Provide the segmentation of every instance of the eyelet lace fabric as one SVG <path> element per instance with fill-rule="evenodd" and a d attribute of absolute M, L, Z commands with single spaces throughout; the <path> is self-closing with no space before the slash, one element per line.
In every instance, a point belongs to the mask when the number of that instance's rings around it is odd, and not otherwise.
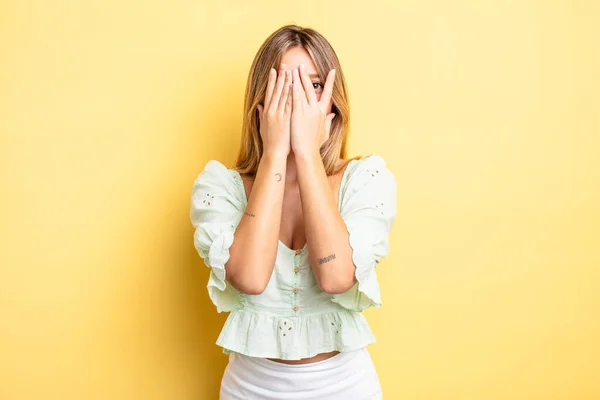
<path fill-rule="evenodd" d="M 383 158 L 373 153 L 360 159 L 352 160 L 344 172 L 340 186 L 338 208 L 348 230 L 357 283 L 345 293 L 331 295 L 321 291 L 312 272 L 306 248 L 296 252 L 279 242 L 274 270 L 266 290 L 261 295 L 247 295 L 239 292 L 227 282 L 226 264 L 229 257 L 229 250 L 234 238 L 233 234 L 242 217 L 247 204 L 243 183 L 239 173 L 214 160 L 208 162 L 195 180 L 192 191 L 190 216 L 194 229 L 194 246 L 210 271 L 207 287 L 210 298 L 218 312 L 230 312 L 217 341 L 225 353 L 236 352 L 251 356 L 287 359 L 300 359 L 331 351 L 350 351 L 366 346 L 376 340 L 361 310 L 382 305 L 376 269 L 381 259 L 389 254 L 388 236 L 396 214 L 396 183 Z"/>

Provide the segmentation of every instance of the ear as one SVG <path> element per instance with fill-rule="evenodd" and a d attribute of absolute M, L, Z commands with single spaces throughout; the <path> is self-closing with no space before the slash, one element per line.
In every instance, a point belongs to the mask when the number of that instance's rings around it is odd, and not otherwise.
<path fill-rule="evenodd" d="M 262 119 L 263 106 L 260 104 L 257 105 L 257 106 L 259 116 L 259 120 L 263 120 Z"/>

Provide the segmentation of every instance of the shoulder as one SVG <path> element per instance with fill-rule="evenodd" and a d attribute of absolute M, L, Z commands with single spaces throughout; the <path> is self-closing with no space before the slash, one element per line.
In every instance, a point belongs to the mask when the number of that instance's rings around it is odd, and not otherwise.
<path fill-rule="evenodd" d="M 212 159 L 206 163 L 197 176 L 196 180 L 215 179 L 213 178 L 222 179 L 234 179 L 236 171 L 227 167 L 222 163 L 216 160 Z"/>
<path fill-rule="evenodd" d="M 375 153 L 371 153 L 355 160 L 355 168 L 366 168 L 379 166 L 384 167 L 386 166 L 386 160 L 381 156 Z"/>
<path fill-rule="evenodd" d="M 240 174 L 234 168 L 229 168 L 217 160 L 211 159 L 204 166 L 200 171 L 196 178 L 195 183 L 222 183 L 224 184 L 241 182 Z"/>
<path fill-rule="evenodd" d="M 371 154 L 354 160 L 349 165 L 345 181 L 342 187 L 340 209 L 341 214 L 347 225 L 352 224 L 357 224 L 361 226 L 368 221 L 384 223 L 386 228 L 396 215 L 397 195 L 396 181 L 393 173 L 388 167 L 384 158 L 376 154 Z"/>
<path fill-rule="evenodd" d="M 349 163 L 347 173 L 343 183 L 344 189 L 352 189 L 356 191 L 367 186 L 379 186 L 383 185 L 388 186 L 393 185 L 395 189 L 396 182 L 394 174 L 388 167 L 384 158 L 378 154 L 372 153 L 360 158 L 354 159 Z"/>
<path fill-rule="evenodd" d="M 209 193 L 211 195 L 210 191 L 217 195 L 226 195 L 243 204 L 243 198 L 241 190 L 243 190 L 243 185 L 241 176 L 235 169 L 229 168 L 217 160 L 211 159 L 204 166 L 198 174 L 193 184 L 194 192 L 200 191 Z"/>

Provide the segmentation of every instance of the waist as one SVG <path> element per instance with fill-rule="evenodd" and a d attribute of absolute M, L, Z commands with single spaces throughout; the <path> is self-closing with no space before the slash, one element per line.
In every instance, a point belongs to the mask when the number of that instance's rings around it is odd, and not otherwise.
<path fill-rule="evenodd" d="M 290 317 L 311 316 L 325 314 L 340 311 L 347 311 L 337 303 L 333 303 L 328 299 L 305 298 L 300 300 L 292 301 L 287 301 L 282 298 L 280 302 L 270 301 L 262 301 L 255 299 L 248 299 L 238 308 L 248 311 L 274 317 Z"/>
<path fill-rule="evenodd" d="M 320 353 L 313 357 L 298 359 L 300 360 L 289 360 L 274 358 L 268 358 L 269 360 L 282 363 L 291 365 L 308 364 L 323 361 L 333 357 L 341 353 L 338 351 L 330 351 L 332 352 Z"/>
<path fill-rule="evenodd" d="M 372 363 L 367 347 L 365 346 L 360 348 L 344 352 L 336 351 L 335 354 L 324 359 L 308 363 L 283 363 L 270 358 L 254 357 L 235 352 L 231 352 L 230 359 L 234 358 L 240 360 L 253 366 L 253 369 L 259 370 L 263 368 L 272 371 L 287 371 L 295 373 L 309 372 L 331 370 L 336 367 L 344 369 L 351 360 L 359 359 L 368 360 L 368 364 Z"/>

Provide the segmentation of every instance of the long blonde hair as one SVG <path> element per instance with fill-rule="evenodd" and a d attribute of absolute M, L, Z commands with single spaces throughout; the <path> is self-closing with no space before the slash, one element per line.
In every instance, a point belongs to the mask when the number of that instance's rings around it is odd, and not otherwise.
<path fill-rule="evenodd" d="M 269 72 L 271 68 L 278 70 L 284 53 L 292 47 L 301 46 L 307 51 L 316 66 L 318 74 L 323 84 L 329 71 L 335 67 L 336 71 L 332 95 L 332 112 L 336 114 L 331 123 L 330 135 L 328 140 L 321 146 L 320 153 L 327 175 L 335 174 L 338 159 L 347 159 L 347 140 L 350 124 L 350 111 L 347 87 L 340 63 L 334 50 L 327 40 L 319 33 L 313 29 L 292 24 L 281 27 L 270 35 L 260 47 L 252 63 L 248 77 L 245 94 L 241 142 L 240 148 L 234 168 L 241 174 L 255 175 L 263 152 L 263 144 L 259 129 L 260 122 L 258 116 L 257 105 L 264 102 Z"/>

